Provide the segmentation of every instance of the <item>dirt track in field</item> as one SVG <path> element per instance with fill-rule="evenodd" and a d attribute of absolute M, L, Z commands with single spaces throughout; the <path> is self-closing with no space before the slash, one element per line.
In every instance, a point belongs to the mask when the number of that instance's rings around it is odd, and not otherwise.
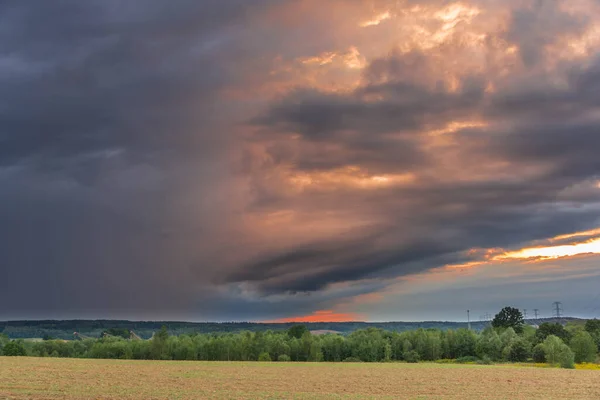
<path fill-rule="evenodd" d="M 0 399 L 316 399 L 600 399 L 600 371 L 594 371 L 528 368 L 509 366 L 475 366 L 427 364 L 299 363 L 184 362 L 154 361 L 96 360 L 0 357 Z"/>

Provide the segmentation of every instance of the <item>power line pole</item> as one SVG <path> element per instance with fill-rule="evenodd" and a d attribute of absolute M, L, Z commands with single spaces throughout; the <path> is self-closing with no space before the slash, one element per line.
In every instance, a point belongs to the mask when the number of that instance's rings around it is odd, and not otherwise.
<path fill-rule="evenodd" d="M 539 309 L 534 309 L 533 312 L 534 310 L 534 314 L 536 321 L 538 318 Z"/>
<path fill-rule="evenodd" d="M 523 309 L 523 314 L 525 320 L 527 317 L 527 309 Z"/>
<path fill-rule="evenodd" d="M 554 313 L 556 318 L 561 318 L 562 316 L 562 303 L 560 302 L 555 302 L 553 303 Z"/>
<path fill-rule="evenodd" d="M 471 330 L 470 315 L 470 310 L 467 310 L 468 326 L 468 330 Z"/>

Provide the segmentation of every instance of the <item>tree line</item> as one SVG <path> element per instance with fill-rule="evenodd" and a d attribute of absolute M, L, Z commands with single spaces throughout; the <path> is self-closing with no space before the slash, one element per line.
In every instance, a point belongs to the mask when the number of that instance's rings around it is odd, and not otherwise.
<path fill-rule="evenodd" d="M 133 330 L 140 337 L 148 339 L 165 324 L 170 334 L 177 335 L 199 333 L 238 333 L 242 331 L 265 331 L 270 330 L 277 331 L 290 328 L 295 323 L 263 323 L 241 322 L 204 323 L 168 321 L 137 321 L 115 320 L 44 320 L 28 321 L 6 321 L 0 322 L 0 333 L 4 333 L 13 339 L 24 338 L 38 338 L 49 337 L 69 340 L 73 338 L 73 332 L 78 332 L 87 336 L 100 337 L 102 333 L 111 329 L 120 330 Z M 420 328 L 455 329 L 468 326 L 463 322 L 424 321 L 420 322 L 386 322 L 372 323 L 354 321 L 356 322 L 312 322 L 303 324 L 310 330 L 329 330 L 347 334 L 356 330 L 374 327 L 392 331 L 414 330 Z M 472 327 L 477 330 L 483 329 L 487 323 L 479 321 L 480 322 L 472 322 Z"/>
<path fill-rule="evenodd" d="M 489 363 L 502 362 L 545 362 L 571 368 L 577 363 L 597 361 L 600 342 L 600 320 L 588 320 L 585 325 L 566 325 L 544 323 L 537 328 L 524 324 L 521 318 L 514 318 L 516 309 L 508 310 L 508 319 L 499 313 L 490 326 L 480 332 L 466 329 L 449 330 L 431 329 L 420 329 L 402 332 L 393 332 L 375 328 L 359 330 L 345 336 L 336 334 L 314 335 L 303 325 L 293 326 L 285 331 L 247 332 L 231 333 L 170 335 L 166 327 L 161 328 L 150 340 L 133 340 L 108 334 L 98 339 L 70 340 L 50 340 L 31 342 L 20 340 L 10 340 L 5 336 L 0 336 L 0 354 L 8 356 L 64 357 L 120 359 L 170 360 L 245 361 L 286 361 L 339 362 L 344 361 L 379 362 L 402 361 L 406 362 L 433 361 L 445 359 L 467 362 Z"/>

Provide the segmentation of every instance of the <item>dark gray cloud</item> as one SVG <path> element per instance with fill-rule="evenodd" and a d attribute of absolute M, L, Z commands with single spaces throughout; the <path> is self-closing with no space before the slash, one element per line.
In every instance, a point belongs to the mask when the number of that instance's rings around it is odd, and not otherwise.
<path fill-rule="evenodd" d="M 282 132 L 301 133 L 305 139 L 317 141 L 345 139 L 335 135 L 349 131 L 361 133 L 368 131 L 371 136 L 393 133 L 412 132 L 426 125 L 435 126 L 448 120 L 460 118 L 467 112 L 472 112 L 482 104 L 486 82 L 483 76 L 472 75 L 463 77 L 458 91 L 451 90 L 445 82 L 440 80 L 433 87 L 427 82 L 415 82 L 414 78 L 418 73 L 413 70 L 426 67 L 424 55 L 418 52 L 403 54 L 394 52 L 390 56 L 375 60 L 369 65 L 364 73 L 365 83 L 350 94 L 327 93 L 314 89 L 298 89 L 289 94 L 285 98 L 273 105 L 266 115 L 257 118 L 255 122 L 262 125 L 276 126 Z"/>
<path fill-rule="evenodd" d="M 376 241 L 383 236 L 382 231 L 373 236 L 359 235 L 357 240 L 342 240 L 312 243 L 260 260 L 244 265 L 232 275 L 225 277 L 229 281 L 256 282 L 259 290 L 266 293 L 309 292 L 323 289 L 329 284 L 337 282 L 352 281 L 372 276 L 376 277 L 381 275 L 382 270 L 397 265 L 405 265 L 404 272 L 417 271 L 423 268 L 422 264 L 439 265 L 439 256 L 453 251 L 442 243 L 418 241 L 400 243 L 394 248 L 379 245 Z"/>
<path fill-rule="evenodd" d="M 505 35 L 508 40 L 519 45 L 519 53 L 524 64 L 529 67 L 533 67 L 545 57 L 544 50 L 545 46 L 555 42 L 557 33 L 572 35 L 576 35 L 584 31 L 589 21 L 589 15 L 574 15 L 564 10 L 564 3 L 558 2 L 546 2 L 542 0 L 534 0 L 529 4 L 512 10 L 509 28 Z"/>
<path fill-rule="evenodd" d="M 0 297 L 0 314 L 13 316 L 121 313 L 130 315 L 163 309 L 174 311 L 190 305 L 190 293 L 199 289 L 181 284 L 195 262 L 203 264 L 212 256 L 201 239 L 209 230 L 213 236 L 223 225 L 227 202 L 214 200 L 223 195 L 222 182 L 228 175 L 227 155 L 231 131 L 224 127 L 217 99 L 220 90 L 238 78 L 230 65 L 236 63 L 236 34 L 268 2 L 244 2 L 190 1 L 133 3 L 117 1 L 66 2 L 32 4 L 10 1 L 2 3 L 0 38 L 0 131 L 0 249 L 3 279 Z M 32 294 L 22 299 L 24 290 Z"/>
<path fill-rule="evenodd" d="M 236 55 L 224 52 L 223 48 L 250 7 L 231 2 L 221 6 L 213 2 L 177 2 L 168 7 L 160 2 L 149 2 L 140 8 L 121 2 L 103 2 L 64 2 L 31 6 L 10 2 L 5 3 L 2 24 L 5 31 L 0 40 L 5 70 L 0 76 L 5 101 L 0 116 L 2 123 L 0 163 L 8 164 L 29 159 L 52 162 L 105 150 L 121 149 L 126 151 L 128 156 L 145 158 L 157 156 L 169 149 L 183 151 L 191 146 L 196 152 L 207 141 L 216 142 L 209 129 L 196 130 L 195 124 L 210 125 L 212 98 L 219 89 L 230 80 L 227 64 L 234 61 Z"/>

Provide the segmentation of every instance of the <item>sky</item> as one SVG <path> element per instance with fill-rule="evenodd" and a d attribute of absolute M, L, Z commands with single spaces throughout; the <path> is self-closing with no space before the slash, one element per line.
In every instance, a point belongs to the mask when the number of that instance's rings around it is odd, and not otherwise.
<path fill-rule="evenodd" d="M 566 315 L 600 318 L 600 0 L 539 1 L 345 0 L 103 0 L 40 2 L 0 0 L 0 319 L 121 318 L 137 320 L 240 321 L 374 321 L 465 320 L 469 308 L 472 321 L 508 305 L 549 318 L 553 302 L 560 301 Z"/>

